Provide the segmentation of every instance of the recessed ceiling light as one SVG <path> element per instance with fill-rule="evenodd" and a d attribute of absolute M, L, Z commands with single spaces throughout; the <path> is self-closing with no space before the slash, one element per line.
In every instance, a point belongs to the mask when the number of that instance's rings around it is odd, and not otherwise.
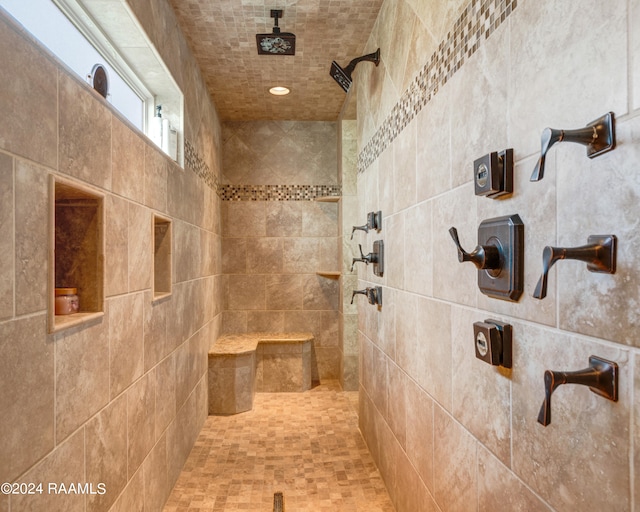
<path fill-rule="evenodd" d="M 281 86 L 277 86 L 269 89 L 269 91 L 272 95 L 281 96 L 286 95 L 290 93 L 290 89 L 286 87 Z"/>

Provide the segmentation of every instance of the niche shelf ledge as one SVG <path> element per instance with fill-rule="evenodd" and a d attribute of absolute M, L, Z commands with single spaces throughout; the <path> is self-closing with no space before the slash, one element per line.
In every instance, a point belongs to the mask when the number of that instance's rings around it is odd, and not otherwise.
<path fill-rule="evenodd" d="M 316 275 L 327 278 L 332 279 L 337 279 L 341 277 L 341 272 L 337 271 L 318 271 L 317 270 Z"/>
<path fill-rule="evenodd" d="M 341 198 L 341 196 L 322 196 L 320 197 L 316 197 L 314 200 L 317 202 L 339 202 Z"/>
<path fill-rule="evenodd" d="M 55 315 L 55 325 L 51 333 L 56 332 L 79 325 L 84 324 L 103 317 L 105 313 L 101 312 L 89 313 L 91 312 L 81 312 L 67 315 Z"/>

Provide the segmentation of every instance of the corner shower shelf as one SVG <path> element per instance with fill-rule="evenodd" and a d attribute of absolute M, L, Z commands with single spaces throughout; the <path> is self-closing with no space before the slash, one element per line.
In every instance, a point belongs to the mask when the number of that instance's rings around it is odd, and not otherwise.
<path fill-rule="evenodd" d="M 317 275 L 331 279 L 337 279 L 341 277 L 341 272 L 337 271 L 317 271 L 316 274 Z"/>
<path fill-rule="evenodd" d="M 104 195 L 83 185 L 52 175 L 50 179 L 49 232 L 49 241 L 48 316 L 48 331 L 52 333 L 91 321 L 104 315 Z M 55 315 L 55 287 L 77 288 L 81 311 L 68 315 Z"/>
<path fill-rule="evenodd" d="M 320 197 L 316 197 L 315 200 L 317 202 L 338 202 L 341 198 L 341 196 L 322 196 Z"/>

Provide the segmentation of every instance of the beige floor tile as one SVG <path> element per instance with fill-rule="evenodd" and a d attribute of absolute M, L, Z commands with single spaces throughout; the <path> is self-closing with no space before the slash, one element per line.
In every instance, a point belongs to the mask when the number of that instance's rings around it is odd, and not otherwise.
<path fill-rule="evenodd" d="M 165 512 L 205 511 L 212 512 L 244 511 L 267 512 L 273 511 L 273 494 L 283 491 L 285 512 L 333 512 L 337 511 L 390 512 L 394 509 L 379 473 L 358 430 L 357 409 L 357 392 L 343 392 L 337 382 L 328 382 L 303 393 L 257 393 L 252 411 L 230 416 L 209 416 L 200 434 L 164 509 Z"/>

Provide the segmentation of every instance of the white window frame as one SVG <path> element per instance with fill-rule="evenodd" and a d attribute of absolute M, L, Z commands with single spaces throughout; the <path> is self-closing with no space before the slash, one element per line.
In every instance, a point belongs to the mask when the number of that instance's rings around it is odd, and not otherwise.
<path fill-rule="evenodd" d="M 150 109 L 153 116 L 154 101 L 153 94 L 145 85 L 122 57 L 106 35 L 92 18 L 76 0 L 51 0 L 65 15 L 78 30 L 89 42 L 143 102 L 144 107 L 143 124 L 143 131 L 147 134 L 149 123 L 148 118 Z"/>
<path fill-rule="evenodd" d="M 164 62 L 125 0 L 103 0 L 96 2 L 89 0 L 51 0 L 59 8 L 143 102 L 143 132 L 149 136 L 157 105 L 162 105 L 163 117 L 168 118 L 171 125 L 177 132 L 177 163 L 184 167 L 184 96 Z M 138 51 L 127 52 L 128 47 L 134 48 Z"/>

